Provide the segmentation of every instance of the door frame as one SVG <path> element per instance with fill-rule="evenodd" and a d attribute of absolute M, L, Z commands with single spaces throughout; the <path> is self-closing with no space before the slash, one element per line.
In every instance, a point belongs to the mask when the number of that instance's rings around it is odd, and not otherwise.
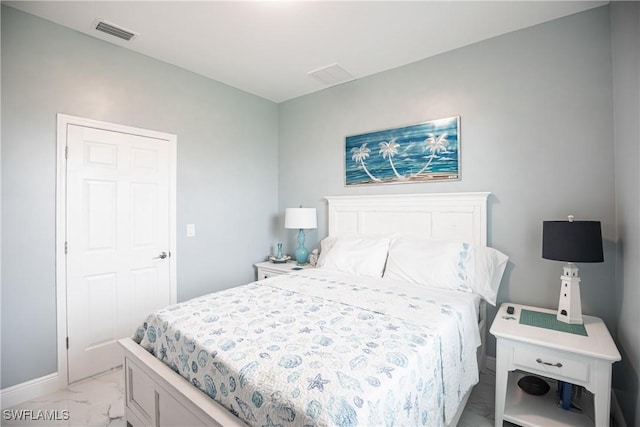
<path fill-rule="evenodd" d="M 67 129 L 69 125 L 74 125 L 159 139 L 168 141 L 169 145 L 169 246 L 170 299 L 172 304 L 177 301 L 177 232 L 176 186 L 177 180 L 177 135 L 106 122 L 58 113 L 57 118 L 57 137 L 56 200 L 56 271 L 57 361 L 58 376 L 61 388 L 69 385 L 68 368 L 67 333 L 67 281 L 65 245 L 66 241 L 66 204 L 67 170 L 66 159 Z"/>

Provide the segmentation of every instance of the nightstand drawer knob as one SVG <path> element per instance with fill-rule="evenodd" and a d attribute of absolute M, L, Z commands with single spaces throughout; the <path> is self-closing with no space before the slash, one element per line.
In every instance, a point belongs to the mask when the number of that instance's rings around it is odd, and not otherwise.
<path fill-rule="evenodd" d="M 555 363 L 546 362 L 539 358 L 537 358 L 536 361 L 537 363 L 546 365 L 550 366 L 554 366 L 560 368 L 563 366 L 561 362 L 560 364 L 559 362 L 554 364 Z"/>

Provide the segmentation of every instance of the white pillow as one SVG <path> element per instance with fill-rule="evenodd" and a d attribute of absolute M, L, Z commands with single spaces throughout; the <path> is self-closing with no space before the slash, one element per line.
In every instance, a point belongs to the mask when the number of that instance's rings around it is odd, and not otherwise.
<path fill-rule="evenodd" d="M 321 268 L 351 274 L 368 276 L 380 278 L 383 273 L 390 242 L 390 238 L 373 238 L 352 236 L 354 237 L 330 237 L 326 238 L 321 241 L 321 251 L 316 268 Z"/>
<path fill-rule="evenodd" d="M 337 239 L 338 238 L 332 237 L 327 237 L 322 239 L 320 243 L 320 252 L 316 267 L 319 268 L 324 264 L 324 260 L 329 252 L 331 248 Z"/>
<path fill-rule="evenodd" d="M 464 242 L 437 240 L 416 240 L 408 238 L 399 238 L 393 240 L 390 246 L 386 269 L 384 274 L 385 278 L 407 281 L 413 283 L 449 289 L 469 291 L 468 280 L 469 273 L 474 268 L 470 245 Z"/>
<path fill-rule="evenodd" d="M 477 293 L 490 303 L 495 306 L 497 293 L 508 257 L 495 249 L 486 247 L 475 248 L 470 244 L 465 242 L 441 240 L 421 240 L 405 238 L 399 238 L 393 240 L 390 246 L 384 277 L 399 280 L 435 287 Z"/>
<path fill-rule="evenodd" d="M 501 282 L 509 257 L 503 253 L 491 247 L 474 247 L 475 257 L 475 276 L 472 283 L 472 287 L 476 293 L 480 294 L 486 301 L 495 306 L 498 292 Z"/>

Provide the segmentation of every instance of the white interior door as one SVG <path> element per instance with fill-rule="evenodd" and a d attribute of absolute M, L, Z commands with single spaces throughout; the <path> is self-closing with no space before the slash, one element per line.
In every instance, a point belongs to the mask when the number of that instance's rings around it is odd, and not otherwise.
<path fill-rule="evenodd" d="M 122 356 L 116 344 L 117 339 L 132 335 L 134 330 L 152 310 L 171 303 L 170 246 L 170 148 L 167 140 L 77 125 L 67 125 L 67 200 L 66 205 L 68 378 L 71 383 L 118 366 L 122 363 Z"/>

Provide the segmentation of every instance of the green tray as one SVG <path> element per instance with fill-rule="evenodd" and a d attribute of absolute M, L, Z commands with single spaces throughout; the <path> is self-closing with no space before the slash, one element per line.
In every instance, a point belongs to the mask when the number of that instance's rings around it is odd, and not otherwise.
<path fill-rule="evenodd" d="M 519 322 L 521 324 L 553 330 L 575 334 L 577 335 L 588 336 L 586 329 L 583 324 L 569 324 L 557 320 L 555 313 L 546 313 L 522 309 Z"/>

